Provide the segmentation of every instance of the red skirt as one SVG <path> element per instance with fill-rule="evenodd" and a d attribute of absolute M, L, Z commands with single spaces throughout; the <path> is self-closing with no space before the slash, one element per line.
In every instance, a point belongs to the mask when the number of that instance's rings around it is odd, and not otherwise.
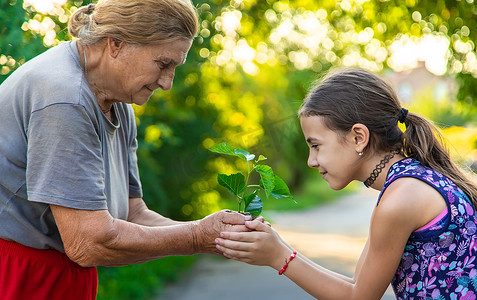
<path fill-rule="evenodd" d="M 97 271 L 95 267 L 89 268 L 84 268 L 73 262 L 63 253 L 53 250 L 41 250 L 32 248 L 13 242 L 0 239 L 0 299 L 5 300 L 21 300 L 25 299 L 46 300 L 92 300 L 96 299 L 98 280 Z"/>

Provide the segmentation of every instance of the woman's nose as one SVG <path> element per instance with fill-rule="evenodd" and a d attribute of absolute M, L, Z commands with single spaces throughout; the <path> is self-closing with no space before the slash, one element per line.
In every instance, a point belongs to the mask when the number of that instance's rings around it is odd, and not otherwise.
<path fill-rule="evenodd" d="M 160 88 L 165 91 L 170 90 L 172 87 L 175 74 L 175 70 L 171 70 L 173 71 L 165 72 L 161 73 L 161 74 L 157 82 Z"/>

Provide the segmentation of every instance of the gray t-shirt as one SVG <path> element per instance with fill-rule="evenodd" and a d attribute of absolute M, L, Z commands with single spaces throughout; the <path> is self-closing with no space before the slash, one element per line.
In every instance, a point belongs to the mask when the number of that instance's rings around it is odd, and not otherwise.
<path fill-rule="evenodd" d="M 0 238 L 13 241 L 38 249 L 54 249 L 64 252 L 64 248 L 49 204 L 84 210 L 108 210 L 114 218 L 127 219 L 129 197 L 142 197 L 136 154 L 137 145 L 134 113 L 130 104 L 114 103 L 113 108 L 113 122 L 109 121 L 101 111 L 91 88 L 84 74 L 75 42 L 66 42 L 49 50 L 26 63 L 9 76 L 0 86 Z"/>

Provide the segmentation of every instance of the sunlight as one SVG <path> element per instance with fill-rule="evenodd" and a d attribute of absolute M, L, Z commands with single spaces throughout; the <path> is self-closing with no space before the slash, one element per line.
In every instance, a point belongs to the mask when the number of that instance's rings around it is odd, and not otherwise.
<path fill-rule="evenodd" d="M 474 42 L 457 40 L 452 46 L 457 52 L 466 56 L 463 62 L 452 62 L 448 68 L 448 61 L 451 54 L 449 50 L 450 42 L 448 37 L 435 34 L 426 34 L 420 37 L 411 36 L 407 34 L 403 35 L 387 46 L 374 38 L 375 30 L 381 33 L 380 25 L 374 29 L 368 27 L 360 31 L 350 30 L 339 35 L 331 29 L 326 17 L 326 10 L 322 9 L 315 12 L 301 12 L 295 15 L 286 7 L 281 7 L 284 13 L 280 15 L 271 9 L 266 11 L 265 16 L 269 22 L 276 24 L 269 37 L 269 41 L 275 48 L 273 52 L 285 52 L 289 46 L 298 46 L 302 50 L 295 50 L 287 55 L 289 60 L 300 70 L 310 68 L 317 58 L 325 58 L 329 63 L 366 67 L 376 71 L 382 70 L 385 60 L 393 70 L 398 72 L 416 68 L 420 62 L 424 62 L 426 69 L 436 75 L 443 75 L 449 71 L 454 73 L 464 70 L 473 74 L 477 74 L 477 60 L 473 51 L 475 47 Z M 231 60 L 239 62 L 247 73 L 253 75 L 258 74 L 259 69 L 253 61 L 260 63 L 266 62 L 271 53 L 262 53 L 259 58 L 257 51 L 243 40 L 237 41 L 241 27 L 242 13 L 238 10 L 230 10 L 222 13 L 216 20 L 216 29 L 221 30 L 225 35 L 219 43 L 223 45 L 223 49 L 213 61 L 222 66 L 228 65 Z M 31 7 L 36 11 L 43 14 L 60 15 L 64 18 L 64 12 L 59 12 L 62 6 L 66 4 L 67 0 L 24 0 L 24 7 Z M 49 18 L 45 18 L 41 24 L 36 18 L 23 26 L 45 36 L 45 44 L 54 46 L 56 35 L 53 28 L 55 24 Z M 341 9 L 348 11 L 354 1 L 348 0 L 341 2 Z M 365 55 L 361 54 L 358 48 L 354 49 L 349 45 L 361 45 L 365 47 Z M 335 52 L 343 47 L 349 49 L 340 58 Z M 209 57 L 210 53 L 207 49 L 202 49 L 200 55 L 204 57 Z M 416 21 L 421 19 L 421 15 L 415 12 L 412 17 Z M 463 32 L 470 30 L 464 26 Z M 235 4 L 243 1 L 236 0 Z"/>
<path fill-rule="evenodd" d="M 222 16 L 217 18 L 217 24 L 221 29 L 223 31 L 228 35 L 232 35 L 233 36 L 235 35 L 237 30 L 240 29 L 241 25 L 240 21 L 242 17 L 241 11 L 235 10 L 234 11 L 228 12 L 223 13 Z"/>
<path fill-rule="evenodd" d="M 24 7 L 34 6 L 32 7 L 38 12 L 45 14 L 50 14 L 54 15 L 57 7 L 60 7 L 66 4 L 66 0 L 24 0 Z"/>
<path fill-rule="evenodd" d="M 398 72 L 410 69 L 416 68 L 420 61 L 424 62 L 427 70 L 436 75 L 442 75 L 446 73 L 447 69 L 447 63 L 449 55 L 449 40 L 445 37 L 428 34 L 420 38 L 404 35 L 398 40 L 394 41 L 389 48 L 391 54 L 388 60 L 389 66 Z"/>

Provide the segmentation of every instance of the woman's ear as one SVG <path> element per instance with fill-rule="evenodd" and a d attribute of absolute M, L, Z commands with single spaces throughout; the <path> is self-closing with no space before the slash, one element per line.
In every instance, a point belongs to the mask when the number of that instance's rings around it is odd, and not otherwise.
<path fill-rule="evenodd" d="M 107 40 L 108 51 L 111 56 L 115 58 L 117 57 L 124 44 L 123 42 L 118 39 L 110 37 Z"/>
<path fill-rule="evenodd" d="M 350 137 L 358 153 L 362 153 L 364 149 L 365 149 L 369 142 L 370 134 L 368 129 L 366 125 L 359 123 L 355 123 L 352 127 L 350 131 Z"/>

